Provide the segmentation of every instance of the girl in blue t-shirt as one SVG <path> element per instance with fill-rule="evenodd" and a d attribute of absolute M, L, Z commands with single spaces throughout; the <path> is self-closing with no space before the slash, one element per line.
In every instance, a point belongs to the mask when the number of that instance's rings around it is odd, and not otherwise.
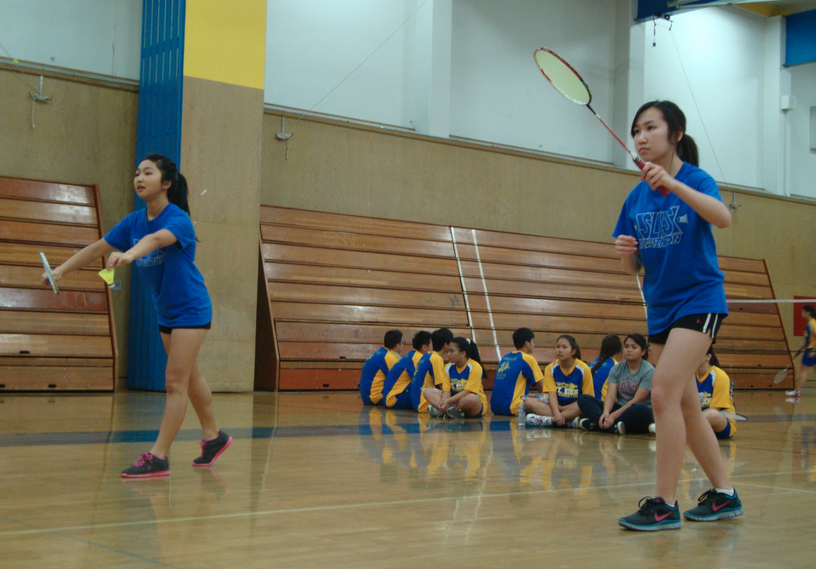
<path fill-rule="evenodd" d="M 158 316 L 159 330 L 168 358 L 165 376 L 166 403 L 158 437 L 149 453 L 143 453 L 136 463 L 122 472 L 122 477 L 143 478 L 169 475 L 168 451 L 184 419 L 189 399 L 200 421 L 204 437 L 200 443 L 202 454 L 193 461 L 193 466 L 210 466 L 231 443 L 233 439 L 218 428 L 213 409 L 211 392 L 198 366 L 197 357 L 212 319 L 212 305 L 202 277 L 195 265 L 196 238 L 187 203 L 187 183 L 172 161 L 160 154 L 150 154 L 136 168 L 133 184 L 137 195 L 147 203 L 147 207 L 130 214 L 121 221 L 102 239 L 78 252 L 53 271 L 53 278 L 58 281 L 65 275 L 91 264 L 108 253 L 107 268 L 111 269 L 135 262 L 140 275 L 149 285 Z"/>
<path fill-rule="evenodd" d="M 622 360 L 623 345 L 618 335 L 610 334 L 603 339 L 601 344 L 599 357 L 589 363 L 590 369 L 592 373 L 595 396 L 599 401 L 604 401 L 606 395 L 607 381 L 610 370 Z"/>
<path fill-rule="evenodd" d="M 804 351 L 801 362 L 799 374 L 793 390 L 785 392 L 787 396 L 796 398 L 801 397 L 801 390 L 804 386 L 806 382 L 809 369 L 816 364 L 816 309 L 811 305 L 805 305 L 800 315 L 808 321 L 805 330 L 804 339 L 804 343 L 800 351 Z"/>
<path fill-rule="evenodd" d="M 645 161 L 640 183 L 631 191 L 624 204 L 614 232 L 616 251 L 621 258 L 624 269 L 633 275 L 644 269 L 643 294 L 648 308 L 647 321 L 653 360 L 657 366 L 653 377 L 652 401 L 657 430 L 657 479 L 655 497 L 642 500 L 639 511 L 618 521 L 623 527 L 639 530 L 679 529 L 681 522 L 675 498 L 686 441 L 714 487 L 700 498 L 698 506 L 683 513 L 688 520 L 709 521 L 738 516 L 743 512 L 740 500 L 732 486 L 714 434 L 701 412 L 693 374 L 715 338 L 727 310 L 722 273 L 719 269 L 711 225 L 726 229 L 731 223 L 731 213 L 721 199 L 716 182 L 698 166 L 697 146 L 686 133 L 686 117 L 675 104 L 668 101 L 653 101 L 643 105 L 636 114 L 631 129 L 638 155 Z"/>

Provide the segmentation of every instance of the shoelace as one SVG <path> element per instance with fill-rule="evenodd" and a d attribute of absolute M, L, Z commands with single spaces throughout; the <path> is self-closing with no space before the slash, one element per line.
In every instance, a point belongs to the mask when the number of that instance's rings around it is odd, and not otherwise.
<path fill-rule="evenodd" d="M 648 496 L 641 499 L 638 505 L 640 509 L 639 513 L 647 515 L 652 514 L 656 512 L 658 506 L 658 502 L 656 498 L 648 497 Z"/>
<path fill-rule="evenodd" d="M 133 465 L 139 467 L 143 466 L 147 463 L 151 463 L 152 461 L 152 456 L 148 453 L 141 453 L 141 458 Z"/>
<path fill-rule="evenodd" d="M 709 489 L 709 490 L 703 493 L 698 499 L 698 503 L 701 505 L 708 501 L 713 501 L 715 496 L 716 491 L 715 493 L 714 489 Z"/>

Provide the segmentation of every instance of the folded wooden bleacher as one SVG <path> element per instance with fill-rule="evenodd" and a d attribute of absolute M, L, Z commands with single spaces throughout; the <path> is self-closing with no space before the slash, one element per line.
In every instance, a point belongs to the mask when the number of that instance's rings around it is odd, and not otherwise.
<path fill-rule="evenodd" d="M 114 390 L 117 371 L 117 355 L 111 294 L 97 273 L 102 267 L 102 260 L 60 281 L 60 295 L 55 295 L 49 287 L 40 284 L 39 278 L 43 270 L 38 252 L 44 252 L 52 267 L 56 267 L 78 250 L 104 236 L 98 187 L 0 177 L 0 391 Z"/>
<path fill-rule="evenodd" d="M 597 356 L 602 338 L 607 334 L 646 333 L 645 312 L 637 278 L 622 271 L 612 243 L 600 243 L 262 206 L 261 219 L 261 262 L 256 360 L 256 390 L 355 389 L 363 362 L 380 346 L 385 331 L 396 327 L 404 332 L 406 351 L 416 330 L 446 327 L 477 342 L 490 378 L 500 357 L 512 350 L 512 331 L 526 325 L 536 333 L 536 357 L 542 365 L 553 361 L 556 336 L 566 332 L 575 336 L 587 363 Z M 791 362 L 777 304 L 733 304 L 716 347 L 721 364 L 739 388 L 771 388 L 773 375 Z M 775 298 L 764 261 L 721 257 L 728 299 L 750 300 Z"/>

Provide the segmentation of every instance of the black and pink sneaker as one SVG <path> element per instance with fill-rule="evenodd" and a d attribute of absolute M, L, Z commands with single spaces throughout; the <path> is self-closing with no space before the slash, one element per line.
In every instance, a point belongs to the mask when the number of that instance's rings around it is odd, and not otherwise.
<path fill-rule="evenodd" d="M 209 440 L 202 439 L 200 442 L 202 452 L 201 456 L 193 460 L 193 466 L 200 467 L 207 467 L 212 465 L 216 460 L 230 445 L 233 439 L 224 431 L 220 430 L 218 435 L 215 439 Z"/>
<path fill-rule="evenodd" d="M 149 453 L 141 453 L 141 458 L 135 463 L 121 472 L 121 477 L 126 478 L 143 478 L 165 476 L 170 476 L 169 461 L 167 458 L 161 459 Z"/>

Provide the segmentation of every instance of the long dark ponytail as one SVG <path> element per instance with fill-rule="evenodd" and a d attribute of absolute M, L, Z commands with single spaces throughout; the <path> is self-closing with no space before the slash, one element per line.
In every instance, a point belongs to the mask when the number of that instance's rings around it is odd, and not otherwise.
<path fill-rule="evenodd" d="M 456 337 L 451 341 L 456 344 L 459 350 L 466 353 L 469 359 L 473 360 L 482 365 L 478 347 L 476 343 L 464 337 Z M 486 372 L 482 366 L 483 370 L 482 377 L 486 377 Z"/>
<path fill-rule="evenodd" d="M 188 200 L 188 187 L 186 179 L 178 170 L 176 164 L 171 160 L 165 156 L 157 153 L 146 155 L 144 159 L 153 162 L 162 174 L 162 181 L 170 181 L 171 185 L 167 192 L 168 201 L 177 206 L 191 216 Z"/>
<path fill-rule="evenodd" d="M 708 350 L 707 351 L 707 355 L 711 355 L 710 356 L 709 364 L 712 366 L 720 367 L 720 363 L 718 359 L 713 350 L 713 346 L 709 346 Z"/>
<path fill-rule="evenodd" d="M 683 134 L 682 138 L 676 143 L 676 148 L 677 156 L 683 161 L 695 166 L 699 166 L 699 154 L 697 146 L 695 142 L 686 132 L 686 118 L 683 112 L 675 103 L 668 101 L 655 100 L 646 103 L 641 106 L 637 112 L 634 119 L 629 133 L 634 137 L 635 126 L 641 114 L 649 108 L 656 108 L 661 112 L 668 127 L 668 133 L 670 141 L 674 141 L 678 135 Z"/>
<path fill-rule="evenodd" d="M 593 374 L 601 367 L 606 360 L 622 351 L 622 344 L 618 335 L 610 334 L 605 337 L 602 341 L 599 357 L 591 369 Z"/>

